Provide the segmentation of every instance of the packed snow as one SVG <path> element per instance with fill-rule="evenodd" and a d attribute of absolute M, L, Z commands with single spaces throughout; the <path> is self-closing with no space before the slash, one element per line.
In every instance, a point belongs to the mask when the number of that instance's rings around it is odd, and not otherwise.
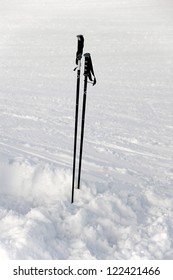
<path fill-rule="evenodd" d="M 0 188 L 0 259 L 43 259 L 173 259 L 173 129 L 173 84 L 172 80 L 173 66 L 173 5 L 171 0 L 57 0 L 8 0 L 0 2 Z M 75 58 L 78 34 L 83 34 L 85 39 L 85 53 L 90 51 L 98 84 L 93 87 L 88 83 L 87 104 L 81 185 L 81 190 L 75 189 L 75 202 L 71 204 L 72 165 L 76 83 Z M 83 79 L 82 75 L 81 83 L 80 106 L 82 101 Z"/>

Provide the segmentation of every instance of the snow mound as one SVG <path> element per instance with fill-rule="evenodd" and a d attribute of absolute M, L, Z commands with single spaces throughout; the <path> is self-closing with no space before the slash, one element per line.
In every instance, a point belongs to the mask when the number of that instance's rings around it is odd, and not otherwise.
<path fill-rule="evenodd" d="M 29 201 L 52 202 L 59 200 L 69 199 L 68 187 L 71 183 L 71 175 L 68 170 L 56 170 L 53 166 L 49 165 L 35 165 L 26 160 L 20 160 L 13 160 L 4 162 L 0 162 L 0 167 L 1 171 L 0 173 L 1 191 L 0 189 L 1 194 L 9 195 L 14 196 L 21 197 Z"/>
<path fill-rule="evenodd" d="M 3 259 L 145 259 L 152 259 L 173 258 L 173 250 L 171 249 L 172 213 L 172 200 L 166 197 L 163 202 L 151 187 L 146 190 L 136 191 L 128 189 L 117 192 L 116 188 L 108 184 L 107 188 L 103 188 L 98 184 L 94 184 L 89 186 L 82 183 L 81 190 L 75 190 L 75 202 L 72 206 L 70 202 L 71 190 L 71 175 L 69 169 L 56 169 L 52 164 L 35 164 L 23 159 L 18 159 L 14 160 L 8 160 L 0 162 L 0 181 L 1 185 L 0 192 L 0 258 Z"/>

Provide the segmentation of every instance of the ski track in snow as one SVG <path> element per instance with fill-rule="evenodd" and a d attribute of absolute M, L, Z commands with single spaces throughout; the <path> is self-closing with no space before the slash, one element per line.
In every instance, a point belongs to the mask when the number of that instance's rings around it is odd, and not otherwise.
<path fill-rule="evenodd" d="M 169 1 L 157 0 L 92 1 L 89 6 L 87 1 L 72 1 L 39 0 L 27 1 L 15 0 L 11 9 L 12 0 L 7 0 L 2 5 L 0 13 L 0 32 L 2 40 L 0 44 L 0 161 L 0 259 L 173 259 L 173 149 L 172 145 L 173 127 L 172 94 L 173 42 L 172 38 L 173 24 L 171 13 L 173 6 Z M 85 34 L 85 52 L 91 51 L 98 84 L 94 87 L 88 86 L 87 104 L 81 190 L 75 189 L 75 203 L 71 205 L 71 186 L 76 75 L 73 73 L 76 44 L 75 34 Z"/>

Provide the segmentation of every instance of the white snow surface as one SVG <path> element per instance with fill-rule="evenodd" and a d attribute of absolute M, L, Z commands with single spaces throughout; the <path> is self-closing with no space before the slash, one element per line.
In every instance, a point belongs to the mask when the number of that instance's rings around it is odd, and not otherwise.
<path fill-rule="evenodd" d="M 150 259 L 173 259 L 173 111 L 173 82 L 172 78 L 173 68 L 173 5 L 171 0 L 4 0 L 0 4 L 0 259 Z M 85 52 L 91 52 L 97 81 L 97 86 L 88 85 L 87 103 L 81 186 L 80 190 L 75 189 L 75 202 L 71 205 L 71 187 L 76 85 L 75 58 L 77 42 L 76 34 L 83 34 L 85 38 Z M 80 107 L 82 102 L 83 74 L 81 80 Z"/>

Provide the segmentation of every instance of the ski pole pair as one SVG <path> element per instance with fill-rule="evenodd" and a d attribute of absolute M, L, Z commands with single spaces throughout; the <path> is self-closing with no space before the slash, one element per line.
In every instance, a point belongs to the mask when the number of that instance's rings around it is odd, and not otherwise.
<path fill-rule="evenodd" d="M 81 65 L 81 61 L 83 53 L 84 42 L 84 38 L 83 35 L 77 35 L 78 42 L 76 56 L 76 62 L 77 66 L 74 70 L 78 69 L 77 70 L 77 75 L 76 94 L 76 98 L 75 119 L 74 140 L 73 165 L 72 182 L 72 190 L 71 203 L 75 202 L 74 201 L 75 176 L 76 172 L 76 162 L 77 140 L 78 124 L 79 102 L 80 85 Z M 83 141 L 84 137 L 85 114 L 86 108 L 87 85 L 89 78 L 90 82 L 94 85 L 96 84 L 96 78 L 94 72 L 90 53 L 85 53 L 84 55 L 85 59 L 84 70 L 84 84 L 83 101 L 82 110 L 81 131 L 80 143 L 79 158 L 78 174 L 77 183 L 77 188 L 80 189 L 81 170 L 82 164 Z"/>

